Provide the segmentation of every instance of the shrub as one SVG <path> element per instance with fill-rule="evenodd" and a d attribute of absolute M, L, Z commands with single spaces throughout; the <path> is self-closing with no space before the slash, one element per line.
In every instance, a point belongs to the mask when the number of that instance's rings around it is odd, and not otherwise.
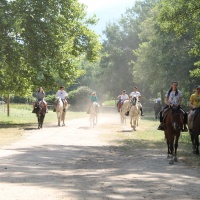
<path fill-rule="evenodd" d="M 89 98 L 90 94 L 91 96 L 92 90 L 90 88 L 83 86 L 82 86 L 77 89 L 73 91 L 69 92 L 68 101 L 68 102 L 70 105 L 70 109 L 71 109 L 75 111 L 86 111 L 88 106 Z"/>

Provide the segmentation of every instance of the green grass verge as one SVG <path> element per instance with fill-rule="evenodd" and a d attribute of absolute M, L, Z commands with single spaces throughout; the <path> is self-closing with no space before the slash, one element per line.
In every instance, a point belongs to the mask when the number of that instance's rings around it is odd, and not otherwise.
<path fill-rule="evenodd" d="M 167 156 L 167 145 L 164 136 L 164 131 L 158 131 L 157 128 L 159 124 L 159 121 L 155 121 L 152 114 L 148 114 L 140 120 L 139 125 L 137 131 L 127 131 L 121 130 L 121 125 L 117 125 L 110 127 L 103 127 L 110 130 L 110 133 L 105 131 L 105 135 L 102 135 L 102 140 L 106 140 L 111 144 L 116 145 L 119 151 L 126 155 L 131 155 L 136 150 L 144 149 L 150 152 L 153 150 L 158 150 L 159 153 Z M 179 141 L 178 152 L 178 159 L 194 167 L 200 167 L 200 157 L 192 153 L 192 147 L 189 133 L 183 132 L 180 137 Z M 127 125 L 130 122 L 128 121 Z"/>

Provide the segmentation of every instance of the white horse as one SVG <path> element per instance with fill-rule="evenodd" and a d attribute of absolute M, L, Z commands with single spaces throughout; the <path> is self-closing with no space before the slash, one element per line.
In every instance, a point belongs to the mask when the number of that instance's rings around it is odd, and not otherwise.
<path fill-rule="evenodd" d="M 122 105 L 120 109 L 120 114 L 121 122 L 122 124 L 126 124 L 126 117 L 125 113 L 129 110 L 130 105 L 130 101 L 129 100 L 125 100 Z"/>
<path fill-rule="evenodd" d="M 97 102 L 93 102 L 90 108 L 90 116 L 89 121 L 90 119 L 90 127 L 93 127 L 97 124 L 98 120 L 98 116 L 99 104 Z"/>
<path fill-rule="evenodd" d="M 63 111 L 64 107 L 64 104 L 61 98 L 60 97 L 56 97 L 56 110 L 58 122 L 58 126 L 61 126 L 61 125 L 60 125 L 62 120 L 62 125 L 63 126 L 65 126 L 65 118 L 66 112 Z"/>
<path fill-rule="evenodd" d="M 134 131 L 136 131 L 136 126 L 138 126 L 138 124 L 140 116 L 140 111 L 141 105 L 139 101 L 138 103 L 138 97 L 133 97 L 131 100 L 131 106 L 129 114 L 130 114 L 130 124 Z"/>

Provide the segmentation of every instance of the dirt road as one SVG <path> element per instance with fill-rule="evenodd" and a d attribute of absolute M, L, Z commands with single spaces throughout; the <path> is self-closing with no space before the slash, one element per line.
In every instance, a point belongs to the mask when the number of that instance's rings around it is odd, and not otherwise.
<path fill-rule="evenodd" d="M 13 144 L 0 149 L 0 200 L 101 200 L 121 200 L 166 199 L 179 199 L 181 200 L 200 199 L 200 174 L 198 170 L 192 169 L 181 162 L 174 165 L 169 165 L 165 155 L 160 154 L 159 150 L 155 149 L 150 152 L 146 150 L 141 151 L 135 150 L 133 154 L 128 156 L 118 151 L 116 147 L 109 144 L 100 138 L 102 134 L 115 134 L 107 128 L 114 126 L 120 131 L 124 128 L 119 122 L 119 116 L 110 114 L 100 114 L 99 122 L 96 128 L 89 129 L 89 123 L 87 118 L 68 121 L 65 127 L 58 127 L 54 124 L 50 126 L 46 126 L 41 130 L 27 130 L 23 139 Z"/>

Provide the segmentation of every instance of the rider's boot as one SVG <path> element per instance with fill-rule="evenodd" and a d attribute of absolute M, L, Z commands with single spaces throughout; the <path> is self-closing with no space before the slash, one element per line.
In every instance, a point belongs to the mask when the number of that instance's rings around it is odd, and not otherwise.
<path fill-rule="evenodd" d="M 124 114 L 127 116 L 129 116 L 129 111 L 128 111 Z"/>
<path fill-rule="evenodd" d="M 141 109 L 140 107 L 141 115 L 142 116 L 144 116 L 143 111 L 142 107 Z"/>
<path fill-rule="evenodd" d="M 185 123 L 184 126 L 182 130 L 182 132 L 188 132 L 188 129 Z"/>
<path fill-rule="evenodd" d="M 164 130 L 164 128 L 162 122 L 161 122 L 157 129 L 158 130 Z"/>

